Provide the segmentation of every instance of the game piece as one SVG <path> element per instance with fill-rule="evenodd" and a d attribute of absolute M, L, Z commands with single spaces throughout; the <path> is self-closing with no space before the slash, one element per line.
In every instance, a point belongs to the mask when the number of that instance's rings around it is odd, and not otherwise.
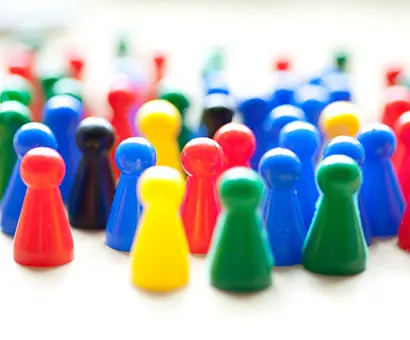
<path fill-rule="evenodd" d="M 157 165 L 169 166 L 182 172 L 182 169 L 180 163 L 180 153 L 177 141 L 177 137 L 180 131 L 181 121 L 180 114 L 174 105 L 164 100 L 153 100 L 144 104 L 139 110 L 137 114 L 137 128 L 153 145 L 156 151 L 157 159 Z"/>
<path fill-rule="evenodd" d="M 41 123 L 27 123 L 18 130 L 14 136 L 14 149 L 18 157 L 0 205 L 0 227 L 2 232 L 9 235 L 14 235 L 17 225 L 26 191 L 26 186 L 23 182 L 20 175 L 20 166 L 22 157 L 30 150 L 36 147 L 46 147 L 56 149 L 57 147 L 57 142 L 51 130 L 45 125 Z"/>
<path fill-rule="evenodd" d="M 348 54 L 345 52 L 347 51 L 339 51 L 335 54 L 334 58 L 334 62 L 336 69 L 340 72 L 347 72 L 348 64 Z"/>
<path fill-rule="evenodd" d="M 50 148 L 40 147 L 28 151 L 21 161 L 20 171 L 23 182 L 27 185 L 27 189 L 18 224 L 13 244 L 14 252 L 14 260 L 21 265 L 40 267 L 60 266 L 72 261 L 74 256 L 74 249 L 73 238 L 58 186 L 64 177 L 64 162 L 58 152 Z"/>
<path fill-rule="evenodd" d="M 88 117 L 79 124 L 76 134 L 76 139 L 77 145 L 82 153 L 82 158 L 77 170 L 68 203 L 68 213 L 71 226 L 82 229 L 105 229 L 110 212 L 115 190 L 115 185 L 112 170 L 108 158 L 108 154 L 114 143 L 114 133 L 111 124 L 103 118 L 99 117 Z"/>
<path fill-rule="evenodd" d="M 331 140 L 325 147 L 323 151 L 323 159 L 329 156 L 334 155 L 343 155 L 347 156 L 351 158 L 358 163 L 361 168 L 365 158 L 365 154 L 364 149 L 361 143 L 355 138 L 347 136 L 338 136 Z M 364 236 L 366 240 L 367 245 L 370 245 L 372 242 L 372 235 L 368 219 L 366 215 L 363 199 L 360 190 L 359 192 L 357 201 L 360 215 L 361 223 L 363 230 Z"/>
<path fill-rule="evenodd" d="M 302 109 L 304 113 L 307 120 L 314 125 L 318 127 L 320 116 L 323 110 L 329 102 L 329 96 L 327 90 L 323 86 L 317 85 L 307 84 L 302 86 L 296 91 L 295 96 L 295 105 Z"/>
<path fill-rule="evenodd" d="M 83 87 L 80 81 L 74 78 L 63 77 L 55 82 L 51 90 L 53 96 L 58 95 L 69 95 L 75 98 L 81 102 L 83 102 Z"/>
<path fill-rule="evenodd" d="M 76 98 L 66 95 L 57 95 L 49 99 L 44 106 L 44 123 L 52 130 L 57 142 L 58 147 L 57 149 L 65 162 L 65 175 L 60 187 L 61 193 L 64 203 L 68 203 L 78 166 L 79 166 L 81 155 L 80 151 L 77 146 L 75 138 L 76 133 L 80 120 L 83 115 L 83 106 Z"/>
<path fill-rule="evenodd" d="M 392 65 L 386 69 L 385 76 L 385 83 L 386 87 L 394 86 L 399 85 L 399 80 L 401 76 L 403 73 L 403 69 L 401 66 L 397 65 Z"/>
<path fill-rule="evenodd" d="M 203 77 L 205 77 L 205 78 L 210 74 L 214 72 L 218 72 L 224 70 L 225 68 L 225 61 L 226 57 L 224 49 L 220 47 L 214 47 L 208 51 L 202 72 Z"/>
<path fill-rule="evenodd" d="M 263 155 L 268 149 L 268 143 L 269 139 L 268 135 L 263 126 L 265 121 L 269 114 L 269 107 L 267 101 L 262 98 L 256 97 L 252 97 L 242 102 L 239 107 L 239 111 L 242 116 L 244 124 L 252 131 L 257 141 L 255 151 L 251 160 L 251 166 L 254 170 L 258 169 L 260 159 Z"/>
<path fill-rule="evenodd" d="M 8 101 L 0 104 L 0 141 L 1 139 L 0 148 L 0 199 L 2 198 L 8 184 L 9 179 L 13 171 L 17 158 L 17 156 L 14 150 L 13 139 L 16 132 L 19 128 L 30 121 L 30 116 L 31 114 L 28 108 L 24 105 L 16 101 Z"/>
<path fill-rule="evenodd" d="M 204 126 L 206 131 L 206 137 L 212 138 L 218 129 L 224 125 L 231 122 L 235 111 L 234 106 L 235 104 L 232 97 L 228 95 L 221 93 L 213 93 L 208 95 L 204 97 L 203 109 L 201 121 L 202 126 Z"/>
<path fill-rule="evenodd" d="M 357 106 L 350 102 L 341 101 L 329 104 L 324 110 L 321 115 L 319 125 L 328 141 L 338 136 L 347 136 L 356 137 L 357 134 L 360 128 L 359 110 Z"/>
<path fill-rule="evenodd" d="M 57 67 L 56 66 L 50 67 L 43 66 L 43 69 L 41 69 L 40 76 L 40 80 L 43 93 L 43 96 L 46 100 L 50 98 L 54 95 L 53 88 L 54 84 L 59 80 L 65 77 L 66 75 L 64 70 Z"/>
<path fill-rule="evenodd" d="M 395 125 L 400 116 L 405 112 L 410 111 L 410 95 L 409 91 L 406 87 L 402 86 L 394 86 L 384 89 L 384 109 L 381 121 L 382 123 L 387 125 L 394 131 L 396 126 Z"/>
<path fill-rule="evenodd" d="M 396 125 L 397 148 L 393 157 L 393 161 L 403 193 L 406 202 L 410 194 L 410 111 L 403 114 L 398 120 Z"/>
<path fill-rule="evenodd" d="M 297 80 L 294 74 L 288 71 L 281 71 L 276 73 L 277 77 L 274 91 L 269 104 L 271 109 L 275 108 L 282 105 L 294 105 L 294 96 L 295 92 L 299 85 Z"/>
<path fill-rule="evenodd" d="M 153 58 L 154 66 L 154 72 L 155 76 L 154 77 L 156 85 L 158 85 L 160 81 L 164 78 L 165 74 L 166 60 L 166 58 L 165 54 L 161 53 L 156 53 Z"/>
<path fill-rule="evenodd" d="M 302 261 L 303 265 L 307 270 L 319 274 L 341 276 L 358 274 L 366 269 L 368 254 L 356 202 L 354 197 L 361 186 L 361 173 L 359 165 L 352 158 L 342 155 L 333 155 L 326 158 L 319 164 L 317 172 L 317 181 L 322 194 L 318 202 L 317 210 L 306 238 L 303 250 Z"/>
<path fill-rule="evenodd" d="M 398 181 L 397 176 L 390 159 L 394 152 L 396 147 L 396 139 L 392 130 L 386 125 L 379 123 L 375 123 L 367 126 L 359 133 L 358 139 L 363 146 L 365 151 L 365 158 L 362 169 L 363 175 L 363 182 L 361 190 L 366 215 L 368 219 L 371 232 L 376 237 L 387 237 L 396 235 L 403 215 L 405 202 L 403 194 Z"/>
<path fill-rule="evenodd" d="M 31 84 L 24 78 L 18 75 L 9 75 L 6 79 L 4 83 L 3 88 L 0 94 L 0 102 L 11 101 L 16 101 L 28 107 L 31 103 L 32 94 L 33 90 Z"/>
<path fill-rule="evenodd" d="M 80 53 L 76 52 L 71 52 L 68 57 L 68 65 L 70 76 L 78 80 L 82 80 L 85 63 L 85 61 L 83 57 Z"/>
<path fill-rule="evenodd" d="M 219 94 L 230 95 L 230 92 L 225 71 L 221 70 L 219 71 L 215 71 L 208 73 L 204 79 L 204 85 L 205 91 L 204 91 L 206 96 L 213 94 Z"/>
<path fill-rule="evenodd" d="M 117 165 L 121 172 L 121 175 L 117 186 L 108 221 L 106 231 L 106 244 L 110 247 L 120 251 L 129 252 L 131 248 L 138 223 L 141 217 L 142 211 L 142 206 L 137 195 L 137 182 L 143 172 L 148 168 L 155 165 L 156 160 L 155 151 L 151 143 L 141 137 L 131 137 L 121 142 L 117 148 L 115 154 L 115 160 Z"/>
<path fill-rule="evenodd" d="M 347 74 L 338 72 L 329 72 L 324 78 L 324 83 L 329 92 L 329 102 L 332 103 L 340 101 L 345 102 L 353 101 L 352 100 L 351 90 L 349 78 Z"/>
<path fill-rule="evenodd" d="M 143 215 L 140 219 L 131 254 L 132 273 L 131 278 L 133 284 L 140 288 L 151 291 L 164 292 L 174 290 L 185 286 L 189 279 L 189 250 L 179 209 L 184 194 L 185 184 L 182 175 L 173 168 L 162 166 L 148 168 L 142 175 L 138 184 L 138 191 L 144 207 Z"/>
<path fill-rule="evenodd" d="M 271 270 L 274 262 L 264 230 L 262 219 L 259 215 L 258 210 L 264 188 L 263 184 L 257 173 L 250 169 L 238 167 L 226 171 L 219 182 L 219 193 L 223 204 L 223 208 L 218 218 L 211 245 L 209 255 L 211 284 L 218 289 L 234 292 L 253 292 L 262 290 L 270 286 L 272 281 Z"/>
<path fill-rule="evenodd" d="M 306 122 L 296 121 L 286 125 L 281 131 L 279 137 L 279 145 L 292 151 L 297 155 L 301 163 L 301 170 L 300 179 L 296 184 L 297 192 L 305 226 L 309 228 L 315 211 L 315 207 L 319 194 L 315 179 L 315 165 L 320 145 L 320 135 L 318 129 L 313 125 Z"/>
<path fill-rule="evenodd" d="M 218 143 L 208 138 L 195 138 L 186 145 L 181 154 L 181 161 L 184 169 L 188 176 L 184 198 L 181 207 L 181 214 L 191 254 L 205 255 L 208 251 L 216 222 L 219 212 L 219 204 L 216 189 L 216 177 L 220 170 L 222 163 L 223 152 Z"/>
<path fill-rule="evenodd" d="M 236 123 L 228 123 L 220 128 L 215 134 L 214 139 L 221 147 L 223 151 L 223 161 L 220 170 L 220 174 L 227 170 L 234 167 L 251 167 L 250 161 L 255 151 L 256 145 L 256 140 L 254 134 L 249 128 L 242 124 Z"/>
<path fill-rule="evenodd" d="M 268 189 L 267 195 L 264 205 L 263 214 L 267 232 L 270 248 L 274 257 L 276 266 L 289 266 L 301 263 L 301 257 L 302 249 L 307 230 L 304 224 L 296 190 L 296 184 L 300 178 L 301 170 L 301 164 L 298 158 L 292 151 L 281 148 L 276 148 L 267 152 L 261 159 L 259 169 L 260 174 L 264 179 Z"/>
<path fill-rule="evenodd" d="M 284 57 L 281 57 L 275 60 L 274 70 L 279 71 L 289 71 L 291 67 L 290 66 L 290 61 L 288 58 Z"/>
<path fill-rule="evenodd" d="M 281 105 L 272 110 L 269 115 L 266 119 L 264 123 L 264 129 L 267 131 L 269 140 L 268 141 L 268 150 L 279 146 L 279 135 L 282 129 L 288 124 L 295 121 L 301 121 L 305 120 L 305 116 L 303 111 L 295 106 L 289 105 Z"/>

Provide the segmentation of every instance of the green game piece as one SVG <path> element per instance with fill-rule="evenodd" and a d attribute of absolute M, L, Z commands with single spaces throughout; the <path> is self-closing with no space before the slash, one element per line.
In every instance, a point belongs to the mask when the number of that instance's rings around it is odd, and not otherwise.
<path fill-rule="evenodd" d="M 341 51 L 340 51 L 336 53 L 335 58 L 335 65 L 339 71 L 343 72 L 347 72 L 348 60 L 348 56 L 347 52 Z"/>
<path fill-rule="evenodd" d="M 204 67 L 202 72 L 203 76 L 213 71 L 220 71 L 224 69 L 225 67 L 225 52 L 222 48 L 214 47 L 210 52 L 206 59 Z"/>
<path fill-rule="evenodd" d="M 24 105 L 16 101 L 8 101 L 0 104 L 0 179 L 0 198 L 2 197 L 7 185 L 17 159 L 13 144 L 13 139 L 16 132 L 21 126 L 29 122 L 31 114 L 29 109 Z"/>
<path fill-rule="evenodd" d="M 68 95 L 73 97 L 77 99 L 81 102 L 83 101 L 83 88 L 82 83 L 78 80 L 73 78 L 65 77 L 56 81 L 52 88 L 52 92 L 51 90 L 53 96 L 58 95 Z"/>
<path fill-rule="evenodd" d="M 273 260 L 258 209 L 264 188 L 262 182 L 257 173 L 250 169 L 237 167 L 226 171 L 222 176 L 219 187 L 219 191 L 223 204 L 223 208 L 217 222 L 209 255 L 211 284 L 220 289 L 235 292 L 252 292 L 262 290 L 271 285 Z"/>
<path fill-rule="evenodd" d="M 61 79 L 65 77 L 66 77 L 66 75 L 65 71 L 61 69 L 56 68 L 58 69 L 48 68 L 50 69 L 46 69 L 41 72 L 40 79 L 44 96 L 47 99 L 51 98 L 54 94 L 53 92 L 53 88 L 56 82 Z"/>
<path fill-rule="evenodd" d="M 32 97 L 33 89 L 30 83 L 24 78 L 18 75 L 10 75 L 6 78 L 4 86 L 0 94 L 0 102 L 2 103 L 8 101 L 17 101 L 26 106 L 30 105 Z"/>
<path fill-rule="evenodd" d="M 128 56 L 130 53 L 130 47 L 129 40 L 127 36 L 124 35 L 119 37 L 117 45 L 117 56 L 121 57 Z"/>
<path fill-rule="evenodd" d="M 303 264 L 306 269 L 312 272 L 327 275 L 354 275 L 365 270 L 367 263 L 367 246 L 363 234 L 357 202 L 357 193 L 361 185 L 361 171 L 358 164 L 349 157 L 341 155 L 333 155 L 325 159 L 319 164 L 317 172 L 317 182 L 322 194 L 318 201 L 317 210 L 305 241 L 303 253 Z"/>

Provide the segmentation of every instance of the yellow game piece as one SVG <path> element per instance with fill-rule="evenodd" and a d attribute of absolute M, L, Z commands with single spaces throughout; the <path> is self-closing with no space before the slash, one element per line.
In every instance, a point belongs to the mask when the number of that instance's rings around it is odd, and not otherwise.
<path fill-rule="evenodd" d="M 151 291 L 163 292 L 173 290 L 184 286 L 188 283 L 189 275 L 189 265 L 188 260 L 189 250 L 188 245 L 179 211 L 185 189 L 185 181 L 181 174 L 173 168 L 162 166 L 156 166 L 147 169 L 141 176 L 138 185 L 138 190 L 144 209 L 143 214 L 140 220 L 131 253 L 132 275 L 132 283 L 136 286 Z"/>
<path fill-rule="evenodd" d="M 323 111 L 321 115 L 320 122 L 321 129 L 322 129 L 326 136 L 327 140 L 330 140 L 338 136 L 345 136 L 356 137 L 357 134 L 360 128 L 359 110 L 357 106 L 350 102 L 341 101 L 337 101 L 328 105 Z"/>
<path fill-rule="evenodd" d="M 178 137 L 181 127 L 181 116 L 177 108 L 172 104 L 165 100 L 153 100 L 142 105 L 137 114 L 137 130 L 152 143 L 156 151 L 157 159 L 157 165 L 168 166 L 178 170 L 183 174 L 180 161 L 180 151 L 178 143 Z"/>

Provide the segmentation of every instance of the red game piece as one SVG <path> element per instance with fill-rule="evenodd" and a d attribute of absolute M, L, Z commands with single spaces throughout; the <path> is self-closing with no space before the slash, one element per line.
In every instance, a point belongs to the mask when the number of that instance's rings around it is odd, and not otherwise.
<path fill-rule="evenodd" d="M 221 173 L 233 167 L 250 167 L 250 160 L 256 148 L 256 140 L 254 134 L 249 128 L 242 124 L 236 123 L 228 123 L 220 128 L 214 135 L 214 139 L 222 148 L 224 155 L 224 161 L 220 173 Z"/>
<path fill-rule="evenodd" d="M 164 77 L 165 75 L 166 58 L 165 54 L 161 53 L 157 53 L 153 58 L 154 70 L 153 79 L 151 83 L 149 91 L 147 100 L 159 99 L 158 98 L 158 88 L 160 83 Z"/>
<path fill-rule="evenodd" d="M 24 265 L 45 267 L 62 265 L 72 261 L 74 252 L 73 238 L 64 206 L 59 187 L 65 173 L 65 167 L 64 162 L 58 152 L 52 149 L 43 147 L 30 150 L 22 159 L 20 169 L 22 180 L 28 186 L 14 240 L 14 260 L 18 263 Z"/>
<path fill-rule="evenodd" d="M 395 167 L 398 174 L 398 177 L 403 191 L 404 197 L 406 201 L 410 193 L 410 112 L 406 112 L 401 116 L 397 122 L 397 137 L 398 145 L 397 150 L 394 156 Z"/>
<path fill-rule="evenodd" d="M 185 194 L 181 208 L 181 214 L 184 224 L 191 254 L 207 254 L 219 211 L 219 206 L 216 189 L 216 176 L 219 172 L 222 161 L 223 152 L 220 146 L 216 142 L 209 138 L 196 138 L 186 144 L 181 154 L 181 160 L 183 168 L 188 175 Z"/>
<path fill-rule="evenodd" d="M 386 69 L 385 78 L 386 85 L 387 87 L 394 86 L 399 84 L 399 78 L 402 73 L 403 70 L 401 66 L 395 65 L 394 66 L 390 66 L 390 67 Z"/>
<path fill-rule="evenodd" d="M 68 64 L 70 72 L 70 73 L 75 79 L 80 80 L 82 79 L 83 75 L 84 63 L 85 65 L 84 58 L 77 52 L 71 52 L 68 57 Z"/>
<path fill-rule="evenodd" d="M 410 96 L 409 91 L 406 87 L 402 86 L 393 86 L 385 89 L 384 111 L 382 118 L 382 123 L 387 125 L 394 130 L 395 128 L 395 124 L 399 117 L 405 112 L 410 111 Z"/>
<path fill-rule="evenodd" d="M 274 69 L 277 71 L 289 71 L 290 67 L 290 62 L 288 58 L 282 57 L 277 59 L 276 58 L 275 65 Z"/>
<path fill-rule="evenodd" d="M 410 205 L 407 205 L 405 209 L 401 223 L 399 227 L 398 234 L 398 246 L 403 249 L 407 251 L 410 251 Z"/>

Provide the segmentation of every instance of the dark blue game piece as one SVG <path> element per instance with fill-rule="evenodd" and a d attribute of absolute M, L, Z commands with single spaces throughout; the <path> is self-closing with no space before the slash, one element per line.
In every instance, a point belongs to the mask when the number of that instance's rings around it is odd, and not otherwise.
<path fill-rule="evenodd" d="M 68 215 L 71 226 L 82 229 L 105 229 L 108 219 L 115 191 L 115 186 L 112 169 L 108 158 L 108 154 L 114 143 L 114 132 L 112 126 L 106 119 L 99 117 L 88 117 L 79 124 L 76 135 L 76 141 L 78 147 L 82 153 L 81 163 L 78 167 L 69 200 L 68 207 Z"/>
<path fill-rule="evenodd" d="M 376 237 L 387 237 L 396 235 L 404 212 L 405 202 L 404 197 L 391 161 L 391 158 L 396 148 L 396 139 L 394 133 L 388 126 L 381 123 L 376 123 L 366 126 L 359 134 L 358 139 L 363 146 L 365 151 L 365 158 L 362 169 L 363 175 L 363 182 L 361 190 L 366 215 L 368 219 L 371 232 Z"/>
<path fill-rule="evenodd" d="M 350 157 L 358 163 L 361 168 L 365 158 L 365 154 L 364 149 L 361 143 L 355 138 L 348 136 L 338 136 L 331 140 L 325 147 L 323 151 L 323 159 L 329 156 L 334 155 L 344 155 Z M 358 205 L 363 231 L 366 241 L 367 245 L 370 245 L 372 242 L 372 236 L 370 228 L 368 219 L 366 215 L 363 198 L 359 191 L 358 198 Z"/>
<path fill-rule="evenodd" d="M 296 191 L 296 184 L 299 179 L 301 172 L 301 164 L 297 156 L 291 150 L 280 148 L 276 148 L 267 152 L 261 159 L 259 169 L 260 173 L 268 187 L 267 197 L 264 203 L 264 218 L 270 247 L 275 259 L 275 266 L 288 266 L 300 264 L 303 244 L 306 234 L 306 229 Z"/>
<path fill-rule="evenodd" d="M 136 230 L 142 211 L 142 207 L 137 194 L 137 183 L 140 176 L 147 168 L 155 165 L 156 161 L 156 157 L 155 150 L 151 143 L 145 139 L 140 137 L 131 137 L 120 143 L 115 152 L 115 161 L 119 170 L 121 171 L 121 175 L 116 190 L 106 230 L 106 244 L 110 247 L 119 251 L 130 252 Z"/>
<path fill-rule="evenodd" d="M 74 97 L 66 95 L 59 95 L 51 98 L 46 102 L 43 115 L 44 117 L 44 122 L 53 132 L 56 138 L 58 145 L 58 151 L 64 160 L 66 165 L 66 170 L 64 178 L 60 186 L 61 194 L 64 202 L 67 203 L 70 195 L 77 169 L 81 158 L 81 154 L 76 144 L 75 137 L 78 125 L 83 115 L 83 105 Z"/>
<path fill-rule="evenodd" d="M 251 160 L 251 165 L 254 170 L 258 169 L 259 162 L 264 153 L 268 150 L 268 146 L 269 138 L 267 132 L 263 129 L 264 122 L 266 118 L 269 114 L 269 109 L 268 102 L 262 98 L 257 97 L 253 97 L 243 101 L 239 106 L 239 111 L 243 118 L 243 122 L 254 134 L 257 141 L 256 145 L 256 149 L 253 156 Z"/>
<path fill-rule="evenodd" d="M 305 117 L 304 112 L 300 109 L 294 106 L 290 105 L 281 105 L 272 110 L 267 118 L 264 123 L 264 128 L 268 134 L 268 150 L 279 146 L 279 135 L 282 129 L 288 124 L 295 121 L 304 121 Z"/>
<path fill-rule="evenodd" d="M 296 91 L 295 96 L 295 102 L 298 107 L 302 109 L 305 114 L 306 120 L 313 124 L 313 125 L 318 126 L 320 115 L 323 110 L 329 102 L 329 96 L 327 90 L 323 86 L 317 85 L 307 84 L 302 86 Z"/>
<path fill-rule="evenodd" d="M 14 235 L 16 230 L 27 187 L 23 182 L 20 175 L 20 166 L 22 158 L 29 150 L 38 147 L 46 147 L 54 149 L 57 149 L 57 142 L 51 130 L 45 124 L 32 122 L 24 125 L 18 130 L 14 136 L 14 148 L 18 157 L 0 206 L 0 226 L 3 233 L 10 235 Z"/>
<path fill-rule="evenodd" d="M 336 101 L 350 101 L 352 100 L 350 84 L 348 75 L 344 73 L 339 72 L 331 72 L 324 77 L 324 82 L 329 91 L 329 103 L 332 103 Z"/>
<path fill-rule="evenodd" d="M 275 84 L 275 88 L 272 97 L 270 101 L 270 109 L 273 109 L 279 106 L 284 105 L 288 105 L 286 104 L 293 105 L 294 103 L 294 95 L 297 88 L 299 84 L 294 74 L 288 71 L 282 71 L 276 72 L 277 78 Z"/>
<path fill-rule="evenodd" d="M 280 133 L 279 140 L 279 145 L 292 151 L 298 156 L 302 166 L 302 170 L 299 181 L 296 186 L 299 200 L 303 216 L 304 224 L 309 229 L 314 214 L 316 204 L 319 194 L 315 178 L 315 163 L 320 145 L 320 135 L 318 129 L 313 125 L 307 122 L 295 121 L 285 126 Z"/>

